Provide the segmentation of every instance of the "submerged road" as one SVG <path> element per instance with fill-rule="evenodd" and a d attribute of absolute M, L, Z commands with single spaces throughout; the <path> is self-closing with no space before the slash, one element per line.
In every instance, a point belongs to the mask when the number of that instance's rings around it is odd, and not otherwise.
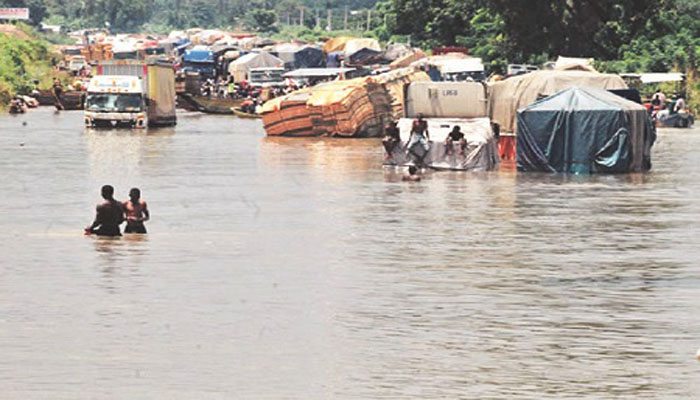
<path fill-rule="evenodd" d="M 382 152 L 379 140 L 265 139 L 260 121 L 182 113 L 176 128 L 144 131 L 85 131 L 81 112 L 59 113 L 45 107 L 20 116 L 0 115 L 0 250 L 0 399 L 278 399 L 579 398 L 700 398 L 696 351 L 700 345 L 700 130 L 661 130 L 653 155 L 654 169 L 650 174 L 583 177 L 516 173 L 510 170 L 481 173 L 435 172 L 419 183 L 402 183 L 400 173 L 381 168 Z M 91 221 L 101 184 L 114 184 L 118 199 L 126 199 L 129 188 L 139 187 L 152 212 L 148 236 L 109 240 L 82 236 L 82 228 Z"/>

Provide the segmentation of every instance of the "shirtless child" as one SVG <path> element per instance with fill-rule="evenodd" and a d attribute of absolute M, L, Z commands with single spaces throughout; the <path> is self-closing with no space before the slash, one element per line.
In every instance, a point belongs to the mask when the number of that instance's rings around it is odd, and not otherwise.
<path fill-rule="evenodd" d="M 419 182 L 423 179 L 422 178 L 418 173 L 418 168 L 414 166 L 409 166 L 408 170 L 408 174 L 403 176 L 402 180 L 404 181 L 413 182 Z"/>
<path fill-rule="evenodd" d="M 143 222 L 150 220 L 150 216 L 146 202 L 140 199 L 140 190 L 137 188 L 132 188 L 129 194 L 130 200 L 123 203 L 127 224 L 124 233 L 131 233 L 146 234 L 147 232 Z"/>

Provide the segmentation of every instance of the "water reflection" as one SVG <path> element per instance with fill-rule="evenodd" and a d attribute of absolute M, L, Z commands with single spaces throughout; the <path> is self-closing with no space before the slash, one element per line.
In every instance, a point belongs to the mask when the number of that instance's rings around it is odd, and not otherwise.
<path fill-rule="evenodd" d="M 331 171 L 352 171 L 363 173 L 378 168 L 381 164 L 381 145 L 378 139 L 364 139 L 354 140 L 322 137 L 305 139 L 276 137 L 263 137 L 260 151 L 263 164 L 269 168 L 287 168 L 291 165 L 302 165 L 315 173 L 325 172 L 332 176 L 336 175 Z"/>
<path fill-rule="evenodd" d="M 21 119 L 0 116 L 0 166 L 7 177 L 0 208 L 0 246 L 5 250 L 0 265 L 0 393 L 9 398 L 91 397 L 108 398 L 210 397 L 233 398 L 697 398 L 700 392 L 694 356 L 700 335 L 697 288 L 700 278 L 697 266 L 700 208 L 695 191 L 700 183 L 700 136 L 697 132 L 661 131 L 651 174 L 584 177 L 517 173 L 506 167 L 487 173 L 429 172 L 419 184 L 402 183 L 403 170 L 382 168 L 382 147 L 378 140 L 293 139 L 265 138 L 259 124 L 202 115 L 184 115 L 173 130 L 84 132 L 81 113 L 38 111 Z M 154 213 L 147 236 L 129 235 L 116 239 L 81 236 L 80 229 L 92 218 L 102 183 L 113 183 L 121 200 L 130 186 L 140 186 Z"/>
<path fill-rule="evenodd" d="M 167 156 L 174 132 L 174 128 L 164 128 L 160 129 L 137 130 L 121 129 L 84 129 L 84 136 L 89 158 L 90 172 L 94 182 L 112 182 L 116 185 L 128 185 L 140 180 L 140 169 L 159 165 L 161 160 Z"/>

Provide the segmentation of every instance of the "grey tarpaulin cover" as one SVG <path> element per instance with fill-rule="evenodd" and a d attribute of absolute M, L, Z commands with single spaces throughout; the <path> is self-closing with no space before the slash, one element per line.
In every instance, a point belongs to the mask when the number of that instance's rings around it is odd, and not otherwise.
<path fill-rule="evenodd" d="M 312 46 L 303 46 L 294 48 L 291 46 L 287 46 L 277 51 L 277 56 L 284 61 L 284 66 L 289 69 L 320 68 L 325 66 L 325 55 L 320 48 Z"/>
<path fill-rule="evenodd" d="M 489 118 L 460 119 L 454 118 L 432 118 L 427 120 L 430 139 L 428 152 L 424 159 L 425 165 L 433 169 L 487 171 L 496 169 L 500 163 L 497 141 L 493 134 Z M 405 147 L 410 138 L 410 134 L 413 120 L 409 118 L 399 119 L 399 126 L 402 142 L 396 146 L 389 160 L 384 164 L 405 166 L 414 165 L 414 157 L 409 154 Z M 455 142 L 451 155 L 447 155 L 445 140 L 452 129 L 456 125 L 460 127 L 465 137 L 467 144 L 464 156 L 460 155 L 458 146 Z"/>
<path fill-rule="evenodd" d="M 536 71 L 530 73 L 514 77 L 492 84 L 489 89 L 489 105 L 491 121 L 499 125 L 501 132 L 516 132 L 516 118 L 517 110 L 530 104 L 543 97 L 550 96 L 562 90 L 575 86 L 595 87 L 605 89 L 626 89 L 627 85 L 619 75 L 594 73 L 581 71 Z"/>
<path fill-rule="evenodd" d="M 518 111 L 517 116 L 517 166 L 519 171 L 534 171 L 580 173 L 615 173 L 648 171 L 651 167 L 651 148 L 657 134 L 644 107 L 602 89 L 590 87 L 573 87 L 534 103 Z"/>

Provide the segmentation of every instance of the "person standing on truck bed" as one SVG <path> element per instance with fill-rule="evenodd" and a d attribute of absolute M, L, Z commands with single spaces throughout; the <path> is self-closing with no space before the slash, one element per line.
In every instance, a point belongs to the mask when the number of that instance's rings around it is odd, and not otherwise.
<path fill-rule="evenodd" d="M 409 156 L 413 155 L 418 166 L 423 165 L 425 157 L 426 157 L 430 149 L 430 139 L 428 129 L 428 123 L 423 119 L 423 115 L 419 114 L 417 118 L 413 121 L 410 136 L 405 148 L 407 151 Z"/>
<path fill-rule="evenodd" d="M 459 144 L 459 155 L 464 156 L 467 143 L 465 139 L 464 133 L 461 132 L 461 128 L 456 124 L 448 135 L 445 141 L 446 153 L 448 156 L 452 154 L 453 149 L 453 145 L 455 142 Z"/>

